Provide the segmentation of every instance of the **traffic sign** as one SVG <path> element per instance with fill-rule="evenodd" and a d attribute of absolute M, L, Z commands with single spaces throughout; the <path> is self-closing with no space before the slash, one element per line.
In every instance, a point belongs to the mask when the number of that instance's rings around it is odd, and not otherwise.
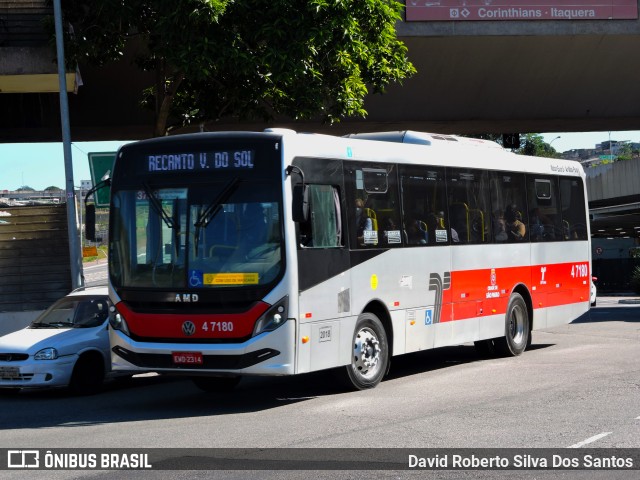
<path fill-rule="evenodd" d="M 117 152 L 102 152 L 100 153 L 88 153 L 88 157 L 92 182 L 94 186 L 98 184 L 107 173 L 111 174 L 113 170 L 113 166 Z M 94 198 L 96 207 L 108 207 L 110 198 L 110 187 L 103 187 L 94 193 Z"/>

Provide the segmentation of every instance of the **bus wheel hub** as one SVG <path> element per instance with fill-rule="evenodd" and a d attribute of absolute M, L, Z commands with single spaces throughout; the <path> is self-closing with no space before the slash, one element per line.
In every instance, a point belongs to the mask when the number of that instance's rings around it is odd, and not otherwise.
<path fill-rule="evenodd" d="M 354 364 L 356 369 L 364 373 L 377 365 L 380 355 L 380 348 L 378 340 L 371 332 L 364 330 L 356 334 L 356 339 L 354 347 Z"/>

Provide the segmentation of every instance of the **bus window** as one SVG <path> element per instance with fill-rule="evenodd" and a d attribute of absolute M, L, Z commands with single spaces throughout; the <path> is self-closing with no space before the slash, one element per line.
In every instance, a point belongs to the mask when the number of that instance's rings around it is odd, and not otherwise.
<path fill-rule="evenodd" d="M 328 185 L 317 185 L 309 184 L 309 219 L 305 222 L 299 224 L 299 245 L 303 247 L 316 248 L 323 248 L 340 247 L 342 244 L 342 225 L 339 193 L 336 187 Z"/>
<path fill-rule="evenodd" d="M 345 183 L 347 190 L 347 202 L 349 210 L 351 246 L 355 248 L 390 247 L 400 247 L 403 243 L 403 236 L 400 224 L 400 209 L 398 201 L 396 170 L 394 165 L 385 165 L 375 164 L 369 165 L 363 164 L 353 165 L 345 164 Z"/>
<path fill-rule="evenodd" d="M 527 207 L 525 195 L 525 179 L 523 174 L 508 172 L 493 172 L 490 179 L 491 189 L 491 220 L 493 241 L 497 243 L 526 240 L 530 233 L 527 227 Z"/>
<path fill-rule="evenodd" d="M 489 221 L 489 176 L 487 171 L 473 170 L 447 169 L 447 190 L 452 243 L 486 243 L 490 240 Z"/>
<path fill-rule="evenodd" d="M 527 178 L 527 194 L 529 213 L 529 220 L 530 240 L 533 242 L 539 242 L 558 241 L 563 239 L 561 213 L 558 209 L 558 203 L 559 199 L 558 190 L 558 181 L 557 177 L 537 176 L 528 175 Z"/>
<path fill-rule="evenodd" d="M 585 217 L 586 219 L 583 183 L 580 178 L 560 178 L 560 189 L 562 209 L 562 225 L 564 238 L 568 240 L 585 240 L 588 238 Z"/>
<path fill-rule="evenodd" d="M 400 186 L 403 216 L 403 231 L 406 243 L 410 246 L 423 245 L 443 245 L 449 243 L 449 236 L 447 228 L 448 223 L 444 212 L 446 212 L 446 193 L 444 179 L 444 169 L 430 166 L 424 167 L 400 166 Z"/>

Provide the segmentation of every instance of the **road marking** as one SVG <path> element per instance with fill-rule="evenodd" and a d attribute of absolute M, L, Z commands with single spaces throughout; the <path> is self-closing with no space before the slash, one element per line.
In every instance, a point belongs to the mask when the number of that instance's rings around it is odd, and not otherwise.
<path fill-rule="evenodd" d="M 579 448 L 585 445 L 596 441 L 612 433 L 613 432 L 605 432 L 594 436 L 575 444 L 568 447 L 566 448 Z"/>

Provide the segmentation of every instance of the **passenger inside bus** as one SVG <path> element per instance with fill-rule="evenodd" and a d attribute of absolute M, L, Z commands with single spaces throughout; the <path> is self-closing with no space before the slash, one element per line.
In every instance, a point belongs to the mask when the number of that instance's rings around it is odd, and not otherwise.
<path fill-rule="evenodd" d="M 553 222 L 551 219 L 541 212 L 540 208 L 535 207 L 530 214 L 530 224 L 531 240 L 536 241 L 553 240 L 555 237 Z"/>
<path fill-rule="evenodd" d="M 506 242 L 509 238 L 506 229 L 506 224 L 505 220 L 504 215 L 501 211 L 495 211 L 494 214 L 493 226 L 494 228 L 494 238 L 496 242 Z"/>
<path fill-rule="evenodd" d="M 429 240 L 429 236 L 427 224 L 422 221 L 413 219 L 415 220 L 410 220 L 407 230 L 407 240 L 409 244 L 416 245 L 423 244 L 427 244 Z"/>
<path fill-rule="evenodd" d="M 267 234 L 268 228 L 262 204 L 253 202 L 255 203 L 247 203 L 244 208 L 241 219 L 240 226 L 238 233 L 241 240 L 241 244 L 244 245 L 246 252 L 249 253 L 254 249 L 264 245 L 267 241 Z"/>
<path fill-rule="evenodd" d="M 526 234 L 526 227 L 521 220 L 521 215 L 516 205 L 512 204 L 507 206 L 504 217 L 506 224 L 506 228 L 509 240 L 512 241 L 520 241 L 524 239 Z"/>
<path fill-rule="evenodd" d="M 360 246 L 365 245 L 377 245 L 377 231 L 374 225 L 373 210 L 365 208 L 365 201 L 361 198 L 356 198 L 355 202 L 356 210 L 356 228 L 358 243 Z"/>

